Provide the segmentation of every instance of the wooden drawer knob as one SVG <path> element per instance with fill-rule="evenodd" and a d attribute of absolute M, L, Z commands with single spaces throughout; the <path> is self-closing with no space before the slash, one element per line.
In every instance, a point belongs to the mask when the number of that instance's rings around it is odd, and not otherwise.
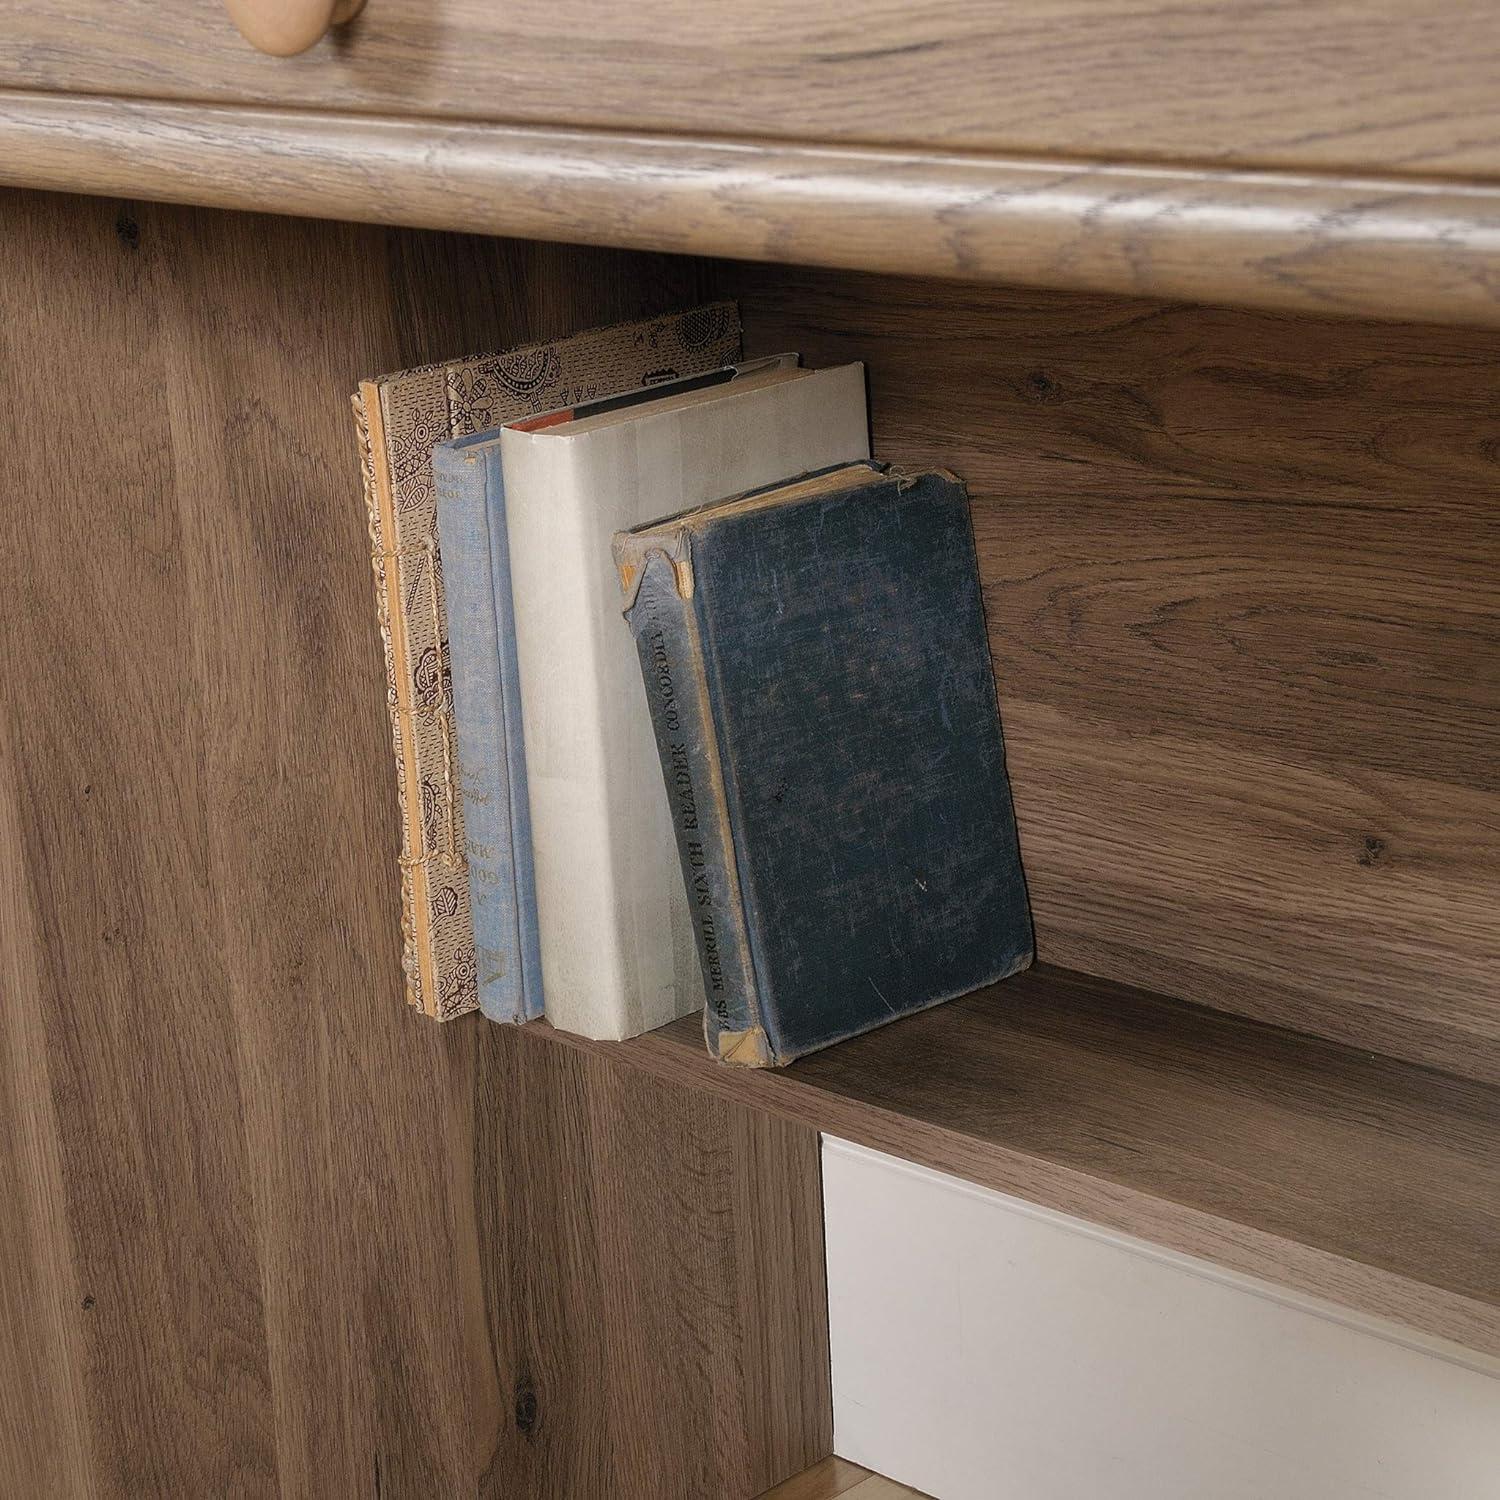
<path fill-rule="evenodd" d="M 256 48 L 271 55 L 290 56 L 307 50 L 323 37 L 332 25 L 342 24 L 353 18 L 363 6 L 365 0 L 224 0 L 227 10 L 242 35 Z"/>

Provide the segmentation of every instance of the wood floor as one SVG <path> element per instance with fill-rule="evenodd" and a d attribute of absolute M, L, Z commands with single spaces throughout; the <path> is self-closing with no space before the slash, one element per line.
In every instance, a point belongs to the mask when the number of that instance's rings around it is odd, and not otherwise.
<path fill-rule="evenodd" d="M 930 1500 L 923 1493 L 902 1485 L 838 1457 L 831 1457 L 765 1493 L 760 1500 Z"/>

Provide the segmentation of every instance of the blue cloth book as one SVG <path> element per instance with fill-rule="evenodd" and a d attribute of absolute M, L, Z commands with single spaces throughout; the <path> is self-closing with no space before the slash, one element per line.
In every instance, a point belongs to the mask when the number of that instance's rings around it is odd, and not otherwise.
<path fill-rule="evenodd" d="M 493 1021 L 522 1022 L 543 1014 L 543 993 L 524 746 L 498 430 L 491 430 L 437 445 L 432 464 L 449 619 L 450 655 L 459 780 L 465 812 L 465 840 L 479 1005 Z"/>
<path fill-rule="evenodd" d="M 704 974 L 709 1051 L 727 1062 L 771 1066 L 1011 975 L 1032 962 L 1033 935 L 1008 779 L 966 491 L 955 477 L 939 472 L 908 476 L 859 463 L 721 502 L 615 536 L 615 555 L 651 712 Z"/>

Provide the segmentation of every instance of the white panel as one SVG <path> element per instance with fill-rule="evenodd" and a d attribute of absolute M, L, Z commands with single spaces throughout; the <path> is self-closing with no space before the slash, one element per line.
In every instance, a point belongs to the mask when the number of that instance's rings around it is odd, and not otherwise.
<path fill-rule="evenodd" d="M 823 1156 L 836 1453 L 945 1500 L 1496 1500 L 1500 1495 L 1500 1365 L 1446 1353 L 1374 1322 L 988 1190 L 825 1137 Z"/>

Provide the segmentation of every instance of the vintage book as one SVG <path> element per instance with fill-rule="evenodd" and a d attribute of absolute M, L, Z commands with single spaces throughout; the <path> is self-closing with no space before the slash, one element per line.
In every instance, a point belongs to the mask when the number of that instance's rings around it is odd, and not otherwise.
<path fill-rule="evenodd" d="M 498 444 L 491 430 L 437 445 L 432 461 L 447 616 L 451 676 L 478 1001 L 486 1017 L 497 1022 L 524 1022 L 542 1014 L 542 985 L 536 923 L 526 782 Z"/>
<path fill-rule="evenodd" d="M 771 1066 L 1016 973 L 1032 962 L 1033 934 L 1008 780 L 966 491 L 949 473 L 906 475 L 857 464 L 705 507 L 617 536 L 615 555 L 678 842 L 682 882 L 693 912 L 708 1004 L 704 1023 L 711 1053 L 727 1062 Z"/>
<path fill-rule="evenodd" d="M 403 960 L 408 1001 L 429 1015 L 445 1019 L 477 1006 L 476 966 L 464 852 L 465 834 L 450 698 L 445 600 L 436 525 L 431 456 L 436 443 L 580 399 L 722 366 L 739 354 L 739 319 L 733 304 L 725 303 L 511 351 L 434 364 L 362 382 L 353 400 L 360 452 L 401 814 L 401 869 Z"/>
<path fill-rule="evenodd" d="M 558 1027 L 596 1038 L 624 1038 L 701 1006 L 703 985 L 650 723 L 631 640 L 621 626 L 610 542 L 615 531 L 738 490 L 869 454 L 863 368 L 857 364 L 816 372 L 779 364 L 737 380 L 638 406 L 539 426 L 509 425 L 501 435 L 547 1018 Z"/>

